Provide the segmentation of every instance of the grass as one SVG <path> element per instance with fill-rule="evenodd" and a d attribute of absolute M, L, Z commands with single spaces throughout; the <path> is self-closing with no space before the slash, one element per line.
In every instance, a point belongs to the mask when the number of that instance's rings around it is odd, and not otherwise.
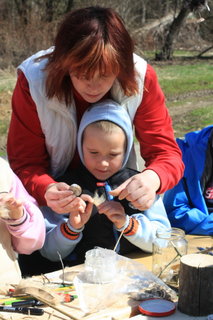
<path fill-rule="evenodd" d="M 211 65 L 207 62 L 203 62 L 201 63 L 180 65 L 180 64 L 171 65 L 155 66 L 155 69 L 159 77 L 159 81 L 162 88 L 168 98 L 179 95 L 182 95 L 189 92 L 193 92 L 203 90 L 213 90 L 213 64 Z"/>
<path fill-rule="evenodd" d="M 12 69 L 0 70 L 0 94 L 8 91 L 12 91 L 14 87 L 16 79 L 16 73 L 14 68 Z"/>
<path fill-rule="evenodd" d="M 154 66 L 158 76 L 159 82 L 165 94 L 167 101 L 167 106 L 172 117 L 176 137 L 180 136 L 184 136 L 187 132 L 201 129 L 213 123 L 213 59 L 195 60 L 190 61 L 188 58 L 181 64 L 179 60 L 170 64 L 160 64 Z"/>
<path fill-rule="evenodd" d="M 213 122 L 213 106 L 207 106 L 204 108 L 197 108 L 197 109 L 192 111 L 191 114 L 191 121 L 193 124 L 198 118 L 202 126 L 206 126 L 212 124 Z"/>
<path fill-rule="evenodd" d="M 213 104 L 211 105 L 205 105 L 201 108 L 193 109 L 195 110 L 190 110 L 183 115 L 179 117 L 179 121 L 175 119 L 175 117 L 174 116 L 173 126 L 175 129 L 176 137 L 178 137 L 182 136 L 186 133 L 192 131 L 201 129 L 205 127 L 213 124 L 212 120 L 213 118 Z"/>

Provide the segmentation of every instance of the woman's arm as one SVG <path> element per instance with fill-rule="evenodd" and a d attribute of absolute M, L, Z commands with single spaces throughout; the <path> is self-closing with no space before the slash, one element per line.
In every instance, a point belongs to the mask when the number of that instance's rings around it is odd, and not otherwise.
<path fill-rule="evenodd" d="M 8 135 L 7 148 L 8 158 L 12 169 L 20 178 L 28 192 L 38 201 L 39 205 L 45 205 L 46 203 L 44 198 L 44 194 L 48 185 L 55 182 L 49 175 L 48 172 L 50 165 L 49 158 L 45 144 L 45 138 L 41 128 L 35 104 L 31 97 L 27 81 L 23 73 L 20 71 L 12 99 L 12 115 Z"/>
<path fill-rule="evenodd" d="M 121 200 L 125 198 L 133 204 L 133 206 L 142 211 L 149 209 L 154 202 L 156 193 L 163 193 L 168 189 L 173 187 L 179 181 L 182 176 L 184 168 L 181 151 L 178 146 L 175 139 L 172 126 L 172 122 L 165 104 L 165 100 L 164 95 L 159 85 L 155 71 L 150 65 L 148 65 L 146 74 L 143 98 L 141 104 L 138 108 L 134 120 L 135 130 L 136 136 L 139 142 L 141 155 L 145 162 L 146 168 L 140 173 L 130 178 L 110 193 L 114 196 L 117 196 Z"/>
<path fill-rule="evenodd" d="M 165 104 L 165 98 L 158 81 L 157 76 L 153 68 L 148 64 L 145 80 L 143 99 L 136 113 L 134 121 L 136 132 L 136 136 L 140 144 L 141 155 L 145 161 L 146 169 L 153 170 L 158 176 L 160 180 L 160 186 L 157 191 L 157 193 L 162 193 L 176 185 L 182 176 L 184 168 L 184 165 L 182 161 L 181 152 L 175 140 L 174 134 L 172 126 L 172 121 Z"/>

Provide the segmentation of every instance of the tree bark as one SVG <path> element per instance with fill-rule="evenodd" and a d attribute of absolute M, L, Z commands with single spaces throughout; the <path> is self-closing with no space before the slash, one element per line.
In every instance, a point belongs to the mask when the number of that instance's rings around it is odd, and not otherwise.
<path fill-rule="evenodd" d="M 198 316 L 204 316 L 213 313 L 213 256 L 206 254 L 189 254 L 182 257 L 180 261 L 179 286 L 179 293 L 178 308 L 180 311 L 189 315 Z"/>
<path fill-rule="evenodd" d="M 170 26 L 168 33 L 166 37 L 165 42 L 162 48 L 161 52 L 156 54 L 156 60 L 168 60 L 172 59 L 173 51 L 173 43 L 175 39 L 178 35 L 181 28 L 185 20 L 190 12 L 190 9 L 187 7 L 182 7 L 182 8 L 177 17 L 175 18 Z"/>

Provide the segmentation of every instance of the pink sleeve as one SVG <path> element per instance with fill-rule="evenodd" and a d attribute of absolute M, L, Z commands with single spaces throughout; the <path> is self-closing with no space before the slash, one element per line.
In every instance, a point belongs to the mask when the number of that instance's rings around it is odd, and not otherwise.
<path fill-rule="evenodd" d="M 31 197 L 23 186 L 19 178 L 13 173 L 13 182 L 12 187 L 10 191 L 16 198 L 23 201 L 26 218 L 23 223 L 15 225 L 15 224 L 10 225 L 7 221 L 7 227 L 12 237 L 12 243 L 14 250 L 18 252 L 18 253 L 29 254 L 36 250 L 40 249 L 43 246 L 45 238 L 45 226 L 44 219 L 42 213 L 38 207 L 37 203 L 34 198 Z"/>

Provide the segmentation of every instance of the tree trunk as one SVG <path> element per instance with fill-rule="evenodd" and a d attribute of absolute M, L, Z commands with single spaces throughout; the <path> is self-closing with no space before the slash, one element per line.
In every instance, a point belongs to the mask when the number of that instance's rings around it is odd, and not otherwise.
<path fill-rule="evenodd" d="M 17 12 L 20 19 L 24 26 L 26 26 L 28 23 L 28 5 L 26 0 L 16 0 L 14 1 L 16 8 Z"/>
<path fill-rule="evenodd" d="M 53 2 L 51 0 L 47 0 L 46 2 L 45 0 L 45 21 L 48 22 L 52 22 L 53 20 L 53 11 L 54 13 L 53 6 Z"/>
<path fill-rule="evenodd" d="M 181 257 L 179 280 L 179 293 L 178 308 L 180 311 L 189 315 L 198 316 L 202 316 L 207 315 L 213 313 L 213 273 L 213 256 L 206 254 L 189 254 Z"/>
<path fill-rule="evenodd" d="M 65 13 L 67 13 L 72 9 L 73 5 L 73 0 L 68 0 L 68 1 Z"/>
<path fill-rule="evenodd" d="M 189 13 L 190 13 L 190 9 L 183 6 L 180 12 L 176 18 L 175 18 L 170 26 L 168 33 L 166 37 L 165 42 L 162 48 L 160 53 L 156 53 L 156 55 L 155 59 L 158 60 L 168 60 L 172 59 L 173 51 L 173 43 L 175 39 L 178 35 L 181 28 Z"/>

